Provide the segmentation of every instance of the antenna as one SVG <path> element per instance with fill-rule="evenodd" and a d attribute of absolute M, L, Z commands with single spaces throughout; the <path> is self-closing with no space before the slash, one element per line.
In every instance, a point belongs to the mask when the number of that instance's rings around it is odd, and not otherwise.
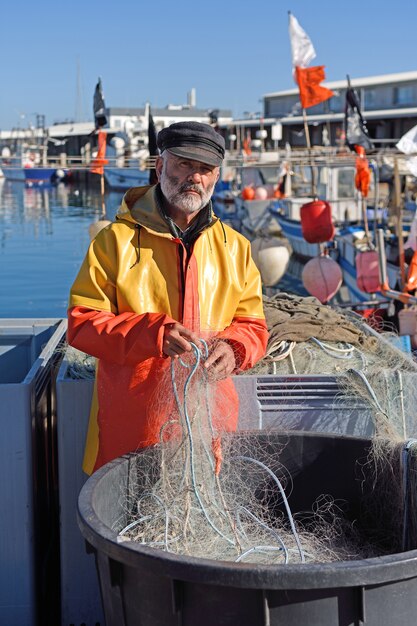
<path fill-rule="evenodd" d="M 85 112 L 83 99 L 81 77 L 80 62 L 77 56 L 77 66 L 76 89 L 76 93 L 75 116 L 75 122 L 83 121 L 83 117 L 85 116 Z"/>

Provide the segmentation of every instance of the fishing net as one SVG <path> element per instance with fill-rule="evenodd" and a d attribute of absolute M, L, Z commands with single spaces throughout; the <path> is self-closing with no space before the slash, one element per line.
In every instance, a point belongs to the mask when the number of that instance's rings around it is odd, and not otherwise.
<path fill-rule="evenodd" d="M 61 347 L 67 363 L 67 370 L 66 374 L 68 378 L 75 379 L 79 379 L 94 380 L 96 372 L 96 360 L 95 358 L 68 345 Z"/>
<path fill-rule="evenodd" d="M 202 364 L 204 355 L 193 345 L 193 354 L 189 358 L 172 360 L 169 384 L 173 387 L 175 405 L 160 431 L 160 444 L 136 455 L 129 477 L 127 497 L 123 493 L 125 515 L 116 525 L 120 541 L 137 541 L 144 545 L 162 549 L 171 553 L 239 562 L 286 563 L 323 562 L 357 557 L 359 553 L 376 554 L 369 544 L 365 545 L 341 514 L 343 505 L 327 494 L 320 494 L 310 510 L 293 516 L 289 502 L 293 477 L 300 469 L 297 458 L 287 453 L 286 437 L 279 440 L 266 432 L 229 434 L 222 431 L 215 412 L 219 405 L 216 384 L 209 383 Z M 312 445 L 310 456 L 318 455 L 317 449 Z M 223 404 L 222 415 L 229 409 Z"/>
<path fill-rule="evenodd" d="M 373 328 L 360 316 L 352 312 L 340 311 L 321 304 L 315 297 L 303 298 L 287 294 L 276 294 L 273 298 L 264 297 L 264 307 L 270 335 L 265 356 L 247 374 L 307 375 L 312 374 L 340 374 L 350 369 L 369 370 L 374 368 L 417 369 L 410 359 L 392 344 L 398 340 L 397 332 L 375 320 Z"/>

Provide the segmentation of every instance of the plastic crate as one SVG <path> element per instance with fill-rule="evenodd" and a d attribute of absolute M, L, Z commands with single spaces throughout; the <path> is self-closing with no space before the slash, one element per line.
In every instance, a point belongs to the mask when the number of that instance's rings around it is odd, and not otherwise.
<path fill-rule="evenodd" d="M 0 319 L 0 416 L 3 435 L 0 439 L 1 494 L 0 523 L 2 539 L 0 543 L 0 623 L 15 626 L 26 626 L 40 623 L 42 596 L 44 590 L 45 574 L 51 564 L 47 555 L 52 535 L 46 536 L 50 530 L 50 511 L 54 498 L 52 457 L 53 453 L 53 425 L 55 417 L 52 395 L 54 366 L 59 356 L 58 346 L 63 339 L 67 323 L 59 319 Z"/>

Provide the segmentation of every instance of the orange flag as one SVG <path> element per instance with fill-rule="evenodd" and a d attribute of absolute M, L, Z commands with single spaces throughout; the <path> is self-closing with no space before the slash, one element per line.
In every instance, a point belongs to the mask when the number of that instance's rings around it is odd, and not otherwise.
<path fill-rule="evenodd" d="M 252 152 L 251 147 L 251 139 L 249 131 L 246 135 L 245 139 L 243 141 L 243 150 L 247 156 L 251 155 Z"/>
<path fill-rule="evenodd" d="M 296 79 L 299 86 L 300 98 L 301 104 L 304 109 L 314 106 L 328 99 L 335 94 L 329 89 L 320 85 L 321 82 L 325 79 L 324 66 L 317 66 L 302 68 L 297 66 L 295 69 L 296 71 Z"/>
<path fill-rule="evenodd" d="M 359 192 L 360 191 L 363 197 L 367 197 L 369 192 L 370 183 L 371 177 L 368 160 L 365 155 L 365 149 L 361 146 L 355 144 L 355 149 L 358 155 L 359 155 L 356 159 L 356 166 L 355 185 Z"/>
<path fill-rule="evenodd" d="M 106 135 L 108 134 L 101 130 L 98 130 L 98 150 L 97 155 L 92 161 L 90 171 L 97 174 L 104 175 L 104 165 L 108 164 L 108 160 L 105 158 L 106 152 Z"/>

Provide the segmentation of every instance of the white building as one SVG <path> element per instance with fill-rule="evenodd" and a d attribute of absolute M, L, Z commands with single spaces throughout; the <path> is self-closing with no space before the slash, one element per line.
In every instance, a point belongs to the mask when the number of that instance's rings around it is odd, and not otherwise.
<path fill-rule="evenodd" d="M 369 134 L 376 146 L 393 145 L 411 128 L 417 124 L 417 71 L 350 79 L 351 85 L 356 91 L 359 97 L 363 116 L 366 121 Z M 279 123 L 282 127 L 280 146 L 284 146 L 287 142 L 293 146 L 305 146 L 306 142 L 298 88 L 270 93 L 263 96 L 263 113 L 261 118 L 236 120 L 224 130 L 227 135 L 244 137 L 248 132 L 253 139 L 260 130 L 266 130 L 266 135 L 263 140 L 267 149 L 277 148 L 277 141 L 272 138 L 272 128 Z M 333 90 L 335 95 L 327 101 L 307 109 L 307 117 L 312 145 L 323 145 L 324 141 L 329 140 L 332 146 L 343 140 L 345 96 L 347 85 L 347 79 L 330 82 L 324 82 L 323 86 Z"/>

